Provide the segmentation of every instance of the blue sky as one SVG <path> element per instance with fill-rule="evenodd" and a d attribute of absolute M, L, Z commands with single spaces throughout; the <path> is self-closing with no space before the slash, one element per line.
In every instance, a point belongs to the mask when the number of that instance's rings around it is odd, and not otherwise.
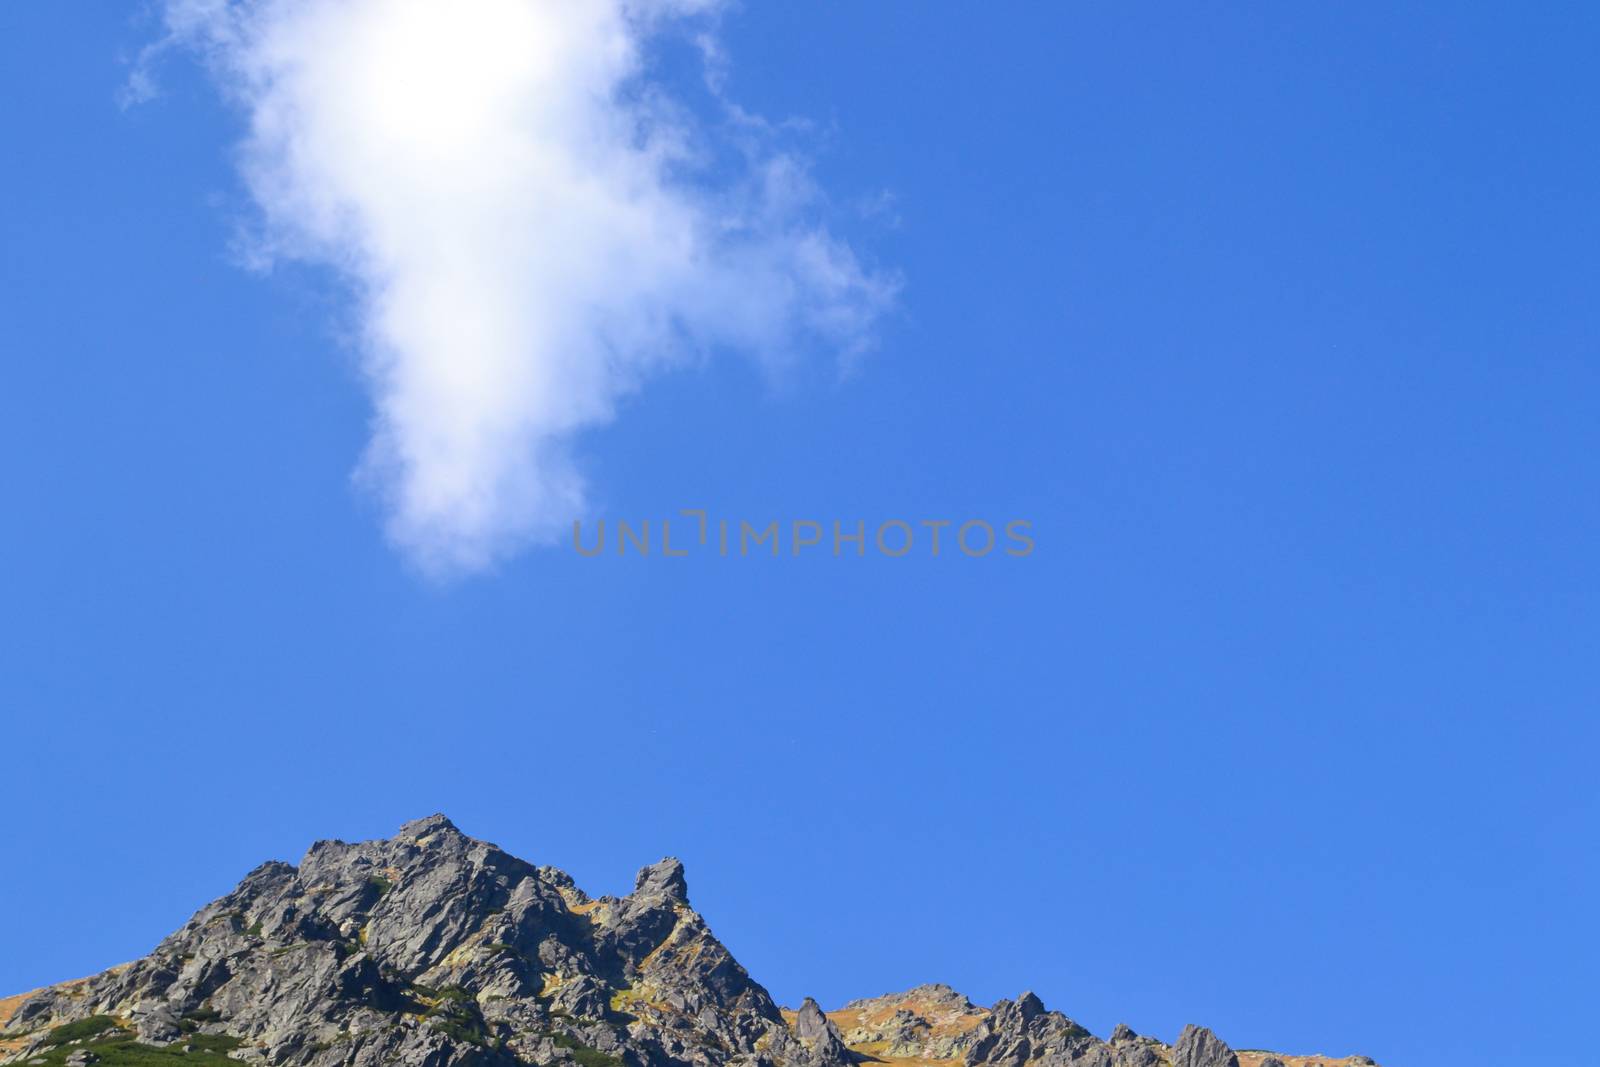
<path fill-rule="evenodd" d="M 76 976 L 137 956 L 265 857 L 296 859 L 314 838 L 378 836 L 433 810 L 531 860 L 565 867 L 591 892 L 625 892 L 637 867 L 670 852 L 686 860 L 693 902 L 775 997 L 835 1002 L 937 979 L 986 1002 L 1030 988 L 1103 1036 L 1118 1020 L 1167 1039 L 1194 1020 L 1239 1047 L 1366 1055 L 1409 1067 L 1475 1062 L 1508 1043 L 1531 1063 L 1584 1064 L 1596 926 L 1598 421 L 1597 12 L 1583 5 L 1359 4 L 1324 11 L 1066 4 L 988 7 L 748 4 L 720 21 L 728 97 L 773 121 L 797 116 L 831 234 L 900 290 L 848 375 L 822 340 L 781 373 L 729 350 L 661 370 L 570 439 L 594 514 L 644 520 L 699 506 L 733 519 L 1027 518 L 1039 545 L 1029 558 L 580 559 L 564 547 L 526 547 L 442 581 L 397 547 L 384 501 L 351 481 L 374 426 L 347 280 L 317 264 L 238 265 L 250 199 L 236 166 L 243 119 L 183 54 L 161 57 L 152 100 L 118 107 L 134 59 L 161 31 L 141 5 L 5 5 L 0 332 L 0 707 L 4 708 L 0 993 Z M 694 108 L 710 108 L 680 40 L 650 73 Z"/>

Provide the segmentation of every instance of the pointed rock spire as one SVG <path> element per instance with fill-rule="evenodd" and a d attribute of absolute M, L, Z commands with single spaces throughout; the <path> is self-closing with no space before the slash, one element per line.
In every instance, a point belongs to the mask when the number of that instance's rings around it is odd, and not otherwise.
<path fill-rule="evenodd" d="M 795 1031 L 801 1042 L 811 1050 L 814 1061 L 820 1064 L 847 1064 L 852 1062 L 852 1057 L 839 1032 L 831 1020 L 826 1016 L 813 998 L 806 996 L 799 1010 L 795 1022 Z"/>
<path fill-rule="evenodd" d="M 828 1021 L 815 1000 L 808 996 L 804 1000 L 797 1014 L 796 1031 L 800 1038 L 807 1041 L 813 1041 L 824 1035 L 828 1027 Z"/>
<path fill-rule="evenodd" d="M 1239 1067 L 1238 1058 L 1229 1046 L 1208 1029 L 1190 1024 L 1185 1027 L 1173 1048 L 1171 1060 L 1173 1067 Z"/>
<path fill-rule="evenodd" d="M 667 857 L 654 864 L 642 868 L 636 878 L 634 895 L 659 895 L 684 904 L 688 904 L 688 892 L 683 863 L 674 857 Z"/>

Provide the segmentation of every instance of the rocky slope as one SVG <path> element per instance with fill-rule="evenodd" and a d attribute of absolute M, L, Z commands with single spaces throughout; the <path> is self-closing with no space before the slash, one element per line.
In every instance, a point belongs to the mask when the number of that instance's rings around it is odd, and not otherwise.
<path fill-rule="evenodd" d="M 558 869 L 534 866 L 462 834 L 442 815 L 407 824 L 393 839 L 353 844 L 327 840 L 313 845 L 298 867 L 272 861 L 251 872 L 232 893 L 207 906 L 145 958 L 98 975 L 0 1002 L 0 1064 L 225 1067 L 240 1063 L 326 1067 L 493 1067 L 532 1064 L 591 1067 L 849 1067 L 857 1062 L 949 1067 L 1334 1067 L 1371 1061 L 1236 1054 L 1209 1031 L 1189 1026 L 1171 1047 L 1121 1027 L 1103 1042 L 1029 993 L 984 1010 L 945 986 L 925 986 L 825 1013 L 809 998 L 797 1011 L 783 1012 L 715 937 L 690 905 L 682 865 L 671 858 L 641 870 L 631 895 L 591 900 Z"/>

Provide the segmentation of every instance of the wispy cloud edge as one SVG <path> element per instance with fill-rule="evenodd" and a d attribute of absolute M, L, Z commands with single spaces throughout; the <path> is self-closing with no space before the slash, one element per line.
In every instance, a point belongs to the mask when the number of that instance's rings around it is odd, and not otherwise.
<path fill-rule="evenodd" d="M 388 535 L 423 571 L 444 577 L 483 570 L 528 544 L 551 540 L 583 511 L 587 491 L 571 452 L 575 433 L 611 420 L 618 401 L 654 371 L 708 350 L 733 349 L 776 362 L 820 345 L 847 357 L 871 345 L 877 321 L 896 299 L 897 278 L 869 268 L 821 220 L 821 198 L 803 157 L 778 147 L 770 126 L 725 100 L 726 59 L 715 33 L 716 0 L 591 0 L 581 5 L 534 0 L 164 0 L 165 39 L 146 53 L 152 59 L 180 46 L 197 54 L 249 123 L 239 153 L 241 175 L 261 218 L 252 243 L 258 256 L 331 265 L 349 281 L 374 410 L 373 433 L 357 477 L 385 501 Z M 691 31 L 705 59 L 707 85 L 724 106 L 726 122 L 705 122 L 648 79 L 644 57 L 655 36 L 674 28 Z M 154 92 L 148 66 L 138 66 L 127 95 L 133 102 Z"/>

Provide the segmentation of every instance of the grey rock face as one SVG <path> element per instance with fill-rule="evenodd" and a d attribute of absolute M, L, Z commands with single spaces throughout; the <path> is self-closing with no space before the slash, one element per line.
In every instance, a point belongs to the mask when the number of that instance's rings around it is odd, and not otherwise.
<path fill-rule="evenodd" d="M 1239 1067 L 1237 1057 L 1231 1049 L 1208 1029 L 1191 1025 L 1184 1028 L 1172 1051 L 1172 1067 Z"/>
<path fill-rule="evenodd" d="M 158 1001 L 138 1007 L 131 1014 L 131 1019 L 135 1025 L 135 1031 L 141 1041 L 150 1044 L 164 1045 L 173 1041 L 182 1036 L 178 1017 L 169 1005 L 164 1002 Z"/>
<path fill-rule="evenodd" d="M 683 864 L 675 858 L 667 857 L 655 864 L 641 869 L 636 879 L 635 894 L 650 894 L 663 897 L 688 906 L 688 892 Z"/>
<path fill-rule="evenodd" d="M 326 840 L 313 845 L 299 864 L 266 863 L 133 965 L 89 979 L 73 993 L 46 989 L 20 1007 L 5 1031 L 35 1036 L 13 1059 L 24 1062 L 51 1028 L 99 1015 L 111 1016 L 145 1044 L 167 1044 L 194 1033 L 237 1037 L 236 1058 L 268 1065 L 426 1067 L 531 1063 L 607 1067 L 683 1064 L 687 1067 L 848 1067 L 852 1059 L 830 1023 L 804 1040 L 790 1033 L 767 991 L 754 982 L 690 907 L 682 863 L 668 859 L 643 869 L 629 897 L 591 900 L 553 868 L 538 868 L 461 833 L 442 815 L 407 823 L 393 839 L 355 844 Z"/>
<path fill-rule="evenodd" d="M 1166 1046 L 1154 1039 L 1139 1035 L 1125 1024 L 1117 1024 L 1108 1042 L 1112 1047 L 1113 1058 L 1118 1067 L 1166 1067 L 1169 1063 L 1169 1051 Z"/>
<path fill-rule="evenodd" d="M 1061 1013 L 1048 1011 L 1038 997 L 1030 992 L 1022 995 L 1015 1001 L 999 1001 L 989 1016 L 974 1032 L 973 1040 L 965 1059 L 966 1067 L 1056 1067 L 1070 1063 L 1090 1067 L 1113 1067 L 1117 1060 L 1111 1047 L 1093 1037 L 1088 1031 Z"/>
<path fill-rule="evenodd" d="M 807 997 L 798 1011 L 795 1028 L 796 1034 L 802 1041 L 810 1043 L 825 1039 L 835 1032 L 833 1027 L 813 998 Z"/>
<path fill-rule="evenodd" d="M 1109 1041 L 1102 1042 L 1062 1013 L 1047 1010 L 1037 996 L 1026 992 L 1014 1002 L 1000 1001 L 973 1034 L 973 1040 L 965 1059 L 966 1067 L 1110 1067 L 1176 1067 L 1173 1051 L 1157 1040 L 1138 1035 L 1126 1024 L 1117 1025 Z"/>
<path fill-rule="evenodd" d="M 807 997 L 790 1027 L 766 990 L 752 979 L 692 908 L 682 863 L 669 857 L 642 869 L 629 896 L 591 899 L 555 867 L 536 867 L 462 833 L 441 814 L 407 823 L 388 841 L 314 843 L 299 864 L 264 863 L 137 962 L 43 991 L 24 1001 L 0 1032 L 13 1041 L 0 1063 L 26 1063 L 52 1047 L 73 1067 L 95 1064 L 111 1039 L 182 1051 L 233 1046 L 227 1055 L 256 1067 L 848 1067 L 867 1057 L 852 1046 L 889 1058 L 962 1062 L 963 1067 L 1240 1067 L 1232 1050 L 1208 1030 L 1188 1026 L 1171 1049 L 1120 1024 L 1106 1043 L 1029 993 L 985 1010 L 943 984 L 852 1002 L 831 1018 Z M 71 1022 L 84 1024 L 68 1034 L 51 1032 Z M 1259 1067 L 1284 1067 L 1270 1056 Z"/>
<path fill-rule="evenodd" d="M 812 998 L 806 997 L 797 1014 L 795 1032 L 801 1043 L 811 1054 L 813 1061 L 819 1064 L 851 1065 L 854 1061 L 835 1025 L 827 1017 Z"/>

